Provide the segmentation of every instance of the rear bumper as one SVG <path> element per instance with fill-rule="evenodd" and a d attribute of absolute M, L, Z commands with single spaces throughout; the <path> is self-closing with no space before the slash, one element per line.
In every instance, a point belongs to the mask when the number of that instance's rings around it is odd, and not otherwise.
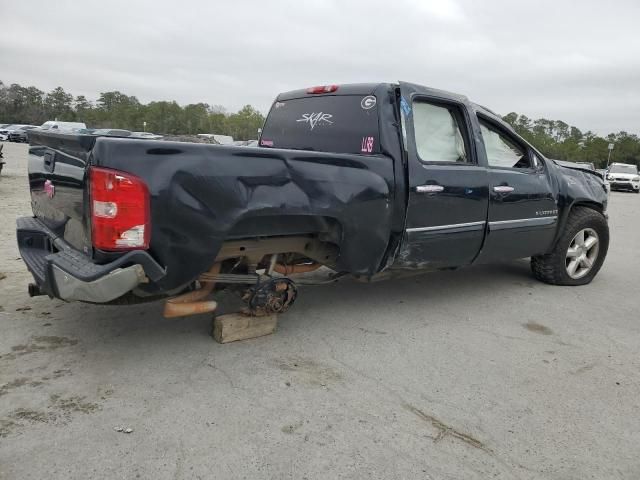
<path fill-rule="evenodd" d="M 39 292 L 68 301 L 82 301 L 94 303 L 105 303 L 115 299 L 132 290 L 141 283 L 160 280 L 166 273 L 146 251 L 131 251 L 111 263 L 100 265 L 93 263 L 89 257 L 74 249 L 37 219 L 32 217 L 17 218 L 17 239 L 21 256 L 39 288 L 30 288 L 30 293 Z"/>

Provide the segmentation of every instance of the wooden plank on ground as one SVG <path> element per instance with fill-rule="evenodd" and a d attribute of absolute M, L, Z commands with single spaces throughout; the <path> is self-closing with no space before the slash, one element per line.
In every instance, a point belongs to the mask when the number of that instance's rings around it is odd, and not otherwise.
<path fill-rule="evenodd" d="M 236 341 L 249 339 L 271 334 L 274 332 L 277 326 L 277 315 L 262 316 L 260 317 L 246 315 L 239 313 L 232 313 L 214 317 L 213 336 L 216 341 L 222 344 Z"/>

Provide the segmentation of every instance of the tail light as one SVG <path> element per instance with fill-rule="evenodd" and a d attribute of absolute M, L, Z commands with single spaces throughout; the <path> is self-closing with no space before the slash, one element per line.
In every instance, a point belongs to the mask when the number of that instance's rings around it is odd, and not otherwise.
<path fill-rule="evenodd" d="M 149 248 L 150 232 L 150 217 L 149 194 L 146 184 L 139 178 L 128 173 L 97 167 L 90 167 L 90 190 L 92 233 L 93 246 L 101 250 L 114 251 L 138 249 L 145 249 Z"/>
<path fill-rule="evenodd" d="M 308 94 L 316 94 L 331 93 L 337 91 L 338 87 L 338 85 L 326 85 L 322 86 L 316 86 L 308 88 L 306 92 Z"/>

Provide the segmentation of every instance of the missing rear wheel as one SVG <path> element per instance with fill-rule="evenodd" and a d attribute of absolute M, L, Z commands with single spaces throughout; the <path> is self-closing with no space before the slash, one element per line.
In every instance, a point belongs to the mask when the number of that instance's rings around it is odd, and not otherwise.
<path fill-rule="evenodd" d="M 267 315 L 283 313 L 289 309 L 294 302 L 297 296 L 297 289 L 293 281 L 287 278 L 274 278 L 251 288 L 247 294 L 249 307 L 252 315 Z"/>

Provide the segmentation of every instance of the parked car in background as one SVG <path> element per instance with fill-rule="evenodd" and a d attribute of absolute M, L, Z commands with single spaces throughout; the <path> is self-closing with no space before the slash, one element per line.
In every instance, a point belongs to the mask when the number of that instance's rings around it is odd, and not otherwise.
<path fill-rule="evenodd" d="M 592 171 L 596 171 L 595 165 L 591 162 L 574 162 L 577 163 L 575 164 L 588 169 Z"/>
<path fill-rule="evenodd" d="M 21 124 L 8 124 L 1 127 L 0 128 L 0 135 L 2 135 L 8 138 L 8 137 L 10 130 L 23 126 L 25 126 Z"/>
<path fill-rule="evenodd" d="M 614 163 L 609 168 L 607 178 L 610 184 L 612 190 L 628 190 L 633 191 L 636 193 L 640 193 L 640 177 L 637 166 L 632 164 Z"/>
<path fill-rule="evenodd" d="M 258 141 L 256 140 L 242 140 L 244 141 L 237 140 L 232 143 L 232 145 L 237 146 L 242 146 L 257 147 L 258 145 Z"/>
<path fill-rule="evenodd" d="M 22 129 L 24 127 L 33 127 L 33 126 L 22 124 L 10 124 L 8 125 L 3 126 L 5 127 L 0 128 L 0 134 L 4 139 L 5 140 L 10 140 L 10 134 L 15 131 Z"/>
<path fill-rule="evenodd" d="M 596 169 L 596 173 L 600 175 L 603 180 L 606 189 L 608 194 L 611 190 L 611 187 L 609 182 L 607 178 L 607 170 L 605 169 Z"/>
<path fill-rule="evenodd" d="M 237 146 L 244 146 L 257 147 L 258 145 L 258 141 L 256 140 L 247 140 L 239 141 L 233 141 L 232 145 Z"/>
<path fill-rule="evenodd" d="M 233 137 L 232 136 L 216 134 L 197 134 L 198 137 L 200 137 L 214 140 L 217 143 L 221 145 L 232 145 L 234 141 Z"/>
<path fill-rule="evenodd" d="M 155 134 L 151 132 L 131 132 L 131 137 L 148 139 L 153 140 L 157 139 L 161 139 L 164 137 L 161 135 Z"/>
<path fill-rule="evenodd" d="M 34 129 L 38 129 L 39 127 L 31 125 L 25 125 L 17 128 L 9 130 L 8 141 L 12 142 L 21 143 L 26 143 L 28 140 L 27 136 L 27 132 Z"/>
<path fill-rule="evenodd" d="M 131 131 L 123 129 L 94 129 L 89 131 L 90 135 L 109 136 L 124 137 L 128 137 L 132 135 Z"/>
<path fill-rule="evenodd" d="M 0 124 L 0 141 L 6 141 L 8 138 L 8 133 L 1 133 L 5 128 L 10 126 L 12 124 Z"/>
<path fill-rule="evenodd" d="M 49 130 L 72 131 L 78 131 L 82 129 L 87 129 L 86 124 L 82 122 L 68 122 L 53 120 L 55 121 L 45 121 L 40 128 L 43 130 Z"/>

